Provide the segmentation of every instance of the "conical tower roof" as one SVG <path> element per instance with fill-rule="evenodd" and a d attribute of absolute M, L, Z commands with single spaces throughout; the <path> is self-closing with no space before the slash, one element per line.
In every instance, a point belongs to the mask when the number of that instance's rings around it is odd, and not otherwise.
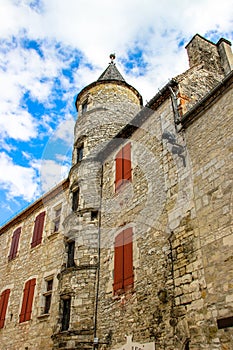
<path fill-rule="evenodd" d="M 138 98 L 140 102 L 140 105 L 143 105 L 142 98 L 138 91 L 132 86 L 127 83 L 121 74 L 118 70 L 114 62 L 115 56 L 115 54 L 111 54 L 110 57 L 111 61 L 108 66 L 100 76 L 97 80 L 83 88 L 79 93 L 77 96 L 75 104 L 78 111 L 78 103 L 83 95 L 88 91 L 94 87 L 99 85 L 106 84 L 113 84 L 120 85 L 126 87 L 132 91 L 134 92 L 134 93 Z"/>
<path fill-rule="evenodd" d="M 125 82 L 125 80 L 120 73 L 117 68 L 115 64 L 111 62 L 104 72 L 101 74 L 97 81 L 112 80 L 117 80 Z"/>
<path fill-rule="evenodd" d="M 110 56 L 111 62 L 107 68 L 105 70 L 100 76 L 97 81 L 114 80 L 122 81 L 125 82 L 125 80 L 120 73 L 117 68 L 114 62 L 113 61 L 115 58 L 115 54 L 111 54 Z"/>

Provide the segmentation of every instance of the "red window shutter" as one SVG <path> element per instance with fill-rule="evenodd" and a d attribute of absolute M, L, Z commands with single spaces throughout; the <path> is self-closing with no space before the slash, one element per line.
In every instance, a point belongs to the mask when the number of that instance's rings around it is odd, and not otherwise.
<path fill-rule="evenodd" d="M 29 320 L 31 319 L 32 305 L 33 303 L 34 291 L 36 283 L 36 279 L 35 278 L 31 280 L 30 281 L 30 285 L 28 299 L 27 304 L 25 317 L 25 321 Z"/>
<path fill-rule="evenodd" d="M 115 190 L 117 190 L 121 185 L 123 181 L 123 157 L 122 148 L 117 154 L 115 160 L 115 175 L 116 173 L 115 182 Z"/>
<path fill-rule="evenodd" d="M 124 242 L 123 235 L 123 231 L 115 237 L 114 256 L 114 283 L 113 288 L 115 293 L 118 290 L 123 288 L 123 246 Z"/>
<path fill-rule="evenodd" d="M 35 278 L 26 282 L 25 285 L 23 299 L 20 317 L 20 323 L 30 320 L 31 316 L 33 300 L 34 295 L 34 291 L 36 283 L 36 279 Z"/>
<path fill-rule="evenodd" d="M 12 238 L 11 246 L 10 250 L 10 254 L 9 255 L 8 260 L 10 260 L 16 257 L 17 252 L 18 248 L 19 241 L 21 232 L 21 228 L 22 227 L 18 228 L 14 231 Z"/>
<path fill-rule="evenodd" d="M 131 180 L 131 144 L 129 143 L 123 147 L 123 179 L 126 180 Z"/>
<path fill-rule="evenodd" d="M 33 236 L 31 244 L 31 247 L 34 247 L 41 243 L 43 230 L 44 224 L 45 212 L 41 212 L 36 218 L 34 227 Z"/>
<path fill-rule="evenodd" d="M 0 297 L 0 328 L 3 328 L 4 326 L 5 319 L 8 303 L 10 293 L 10 289 L 5 289 L 7 290 L 3 291 Z"/>
<path fill-rule="evenodd" d="M 134 284 L 133 283 L 133 247 L 132 232 L 132 228 L 127 228 L 129 229 L 124 230 L 124 258 L 123 256 L 124 262 L 124 283 L 123 281 L 124 287 Z"/>
<path fill-rule="evenodd" d="M 27 281 L 25 285 L 23 298 L 21 311 L 20 316 L 20 323 L 25 321 L 25 317 L 27 305 L 27 303 L 30 287 L 30 281 L 31 280 Z"/>

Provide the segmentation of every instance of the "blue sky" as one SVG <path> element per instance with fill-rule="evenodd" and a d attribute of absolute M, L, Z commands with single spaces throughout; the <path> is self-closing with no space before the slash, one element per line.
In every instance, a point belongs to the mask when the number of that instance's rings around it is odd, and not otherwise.
<path fill-rule="evenodd" d="M 0 226 L 43 193 L 55 185 L 67 175 L 71 156 L 74 121 L 77 117 L 74 103 L 77 93 L 86 85 L 97 79 L 109 62 L 109 53 L 116 52 L 116 64 L 128 83 L 136 87 L 143 96 L 144 103 L 155 95 L 158 90 L 170 79 L 188 68 L 188 61 L 184 47 L 196 32 L 215 42 L 222 36 L 233 42 L 233 9 L 231 0 L 214 1 L 210 0 L 166 0 L 158 2 L 154 0 L 119 0 L 114 2 L 102 0 L 0 0 L 0 220 Z"/>

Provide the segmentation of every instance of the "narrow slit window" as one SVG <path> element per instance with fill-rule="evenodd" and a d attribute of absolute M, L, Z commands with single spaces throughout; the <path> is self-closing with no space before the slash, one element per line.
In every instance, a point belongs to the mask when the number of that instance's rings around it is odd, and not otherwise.
<path fill-rule="evenodd" d="M 70 319 L 71 300 L 71 298 L 66 298 L 68 299 L 63 299 L 62 302 L 63 306 L 62 309 L 62 331 L 65 331 L 69 329 Z"/>
<path fill-rule="evenodd" d="M 68 241 L 67 248 L 67 265 L 68 269 L 70 267 L 74 267 L 75 265 L 74 254 L 75 256 L 75 241 L 70 241 L 69 243 Z"/>
<path fill-rule="evenodd" d="M 77 190 L 73 191 L 72 198 L 72 209 L 73 211 L 77 211 L 79 204 L 79 189 L 75 189 Z"/>
<path fill-rule="evenodd" d="M 77 147 L 77 164 L 79 161 L 80 163 L 83 158 L 83 155 L 84 145 L 82 144 L 81 146 Z"/>
<path fill-rule="evenodd" d="M 82 114 L 83 114 L 87 111 L 87 107 L 88 103 L 86 100 L 82 105 Z"/>

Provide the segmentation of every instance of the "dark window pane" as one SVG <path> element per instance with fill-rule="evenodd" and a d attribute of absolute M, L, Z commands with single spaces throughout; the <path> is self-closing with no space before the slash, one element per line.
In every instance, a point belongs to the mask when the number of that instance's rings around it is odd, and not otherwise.
<path fill-rule="evenodd" d="M 74 256 L 75 250 L 75 243 L 73 240 L 72 242 L 68 242 L 68 252 L 67 267 L 71 267 L 75 266 Z"/>
<path fill-rule="evenodd" d="M 60 217 L 54 220 L 54 232 L 58 232 L 59 231 L 60 221 Z"/>
<path fill-rule="evenodd" d="M 98 217 L 98 211 L 91 211 L 91 219 L 92 221 L 97 219 Z"/>
<path fill-rule="evenodd" d="M 82 160 L 83 156 L 83 147 L 84 149 L 83 145 L 77 148 L 77 162 L 80 162 Z"/>
<path fill-rule="evenodd" d="M 79 189 L 77 189 L 77 190 L 73 192 L 72 205 L 72 210 L 75 211 L 78 209 L 79 199 Z"/>
<path fill-rule="evenodd" d="M 51 299 L 52 295 L 50 294 L 48 295 L 46 295 L 45 298 L 45 304 L 44 313 L 47 314 L 49 313 L 51 303 Z"/>
<path fill-rule="evenodd" d="M 53 286 L 53 280 L 51 279 L 52 280 L 48 280 L 47 283 L 47 291 L 51 291 Z"/>
<path fill-rule="evenodd" d="M 85 101 L 82 105 L 82 114 L 86 112 L 87 110 L 87 101 Z"/>
<path fill-rule="evenodd" d="M 70 310 L 71 304 L 71 300 L 70 298 L 68 299 L 64 299 L 63 302 L 63 306 L 62 323 L 62 331 L 68 330 L 70 321 Z"/>

